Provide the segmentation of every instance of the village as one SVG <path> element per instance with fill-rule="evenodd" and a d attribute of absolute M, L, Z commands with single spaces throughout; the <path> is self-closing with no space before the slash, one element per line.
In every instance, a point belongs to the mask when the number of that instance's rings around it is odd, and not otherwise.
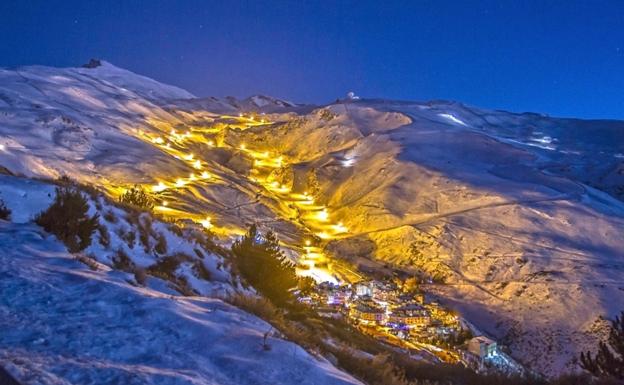
<path fill-rule="evenodd" d="M 299 301 L 308 304 L 322 317 L 341 318 L 352 324 L 363 333 L 408 352 L 414 358 L 437 362 L 457 363 L 478 371 L 496 370 L 508 372 L 521 371 L 521 367 L 505 354 L 496 342 L 486 336 L 474 336 L 469 324 L 457 314 L 436 301 L 428 301 L 425 295 L 411 279 L 404 281 L 396 278 L 381 280 L 366 280 L 353 284 L 339 284 L 324 282 L 316 285 L 311 291 L 299 293 Z"/>

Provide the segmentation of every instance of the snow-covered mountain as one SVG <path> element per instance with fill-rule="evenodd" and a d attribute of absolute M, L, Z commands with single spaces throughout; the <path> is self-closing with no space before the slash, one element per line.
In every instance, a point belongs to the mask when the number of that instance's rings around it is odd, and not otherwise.
<path fill-rule="evenodd" d="M 225 242 L 253 221 L 274 229 L 295 259 L 303 241 L 313 236 L 327 255 L 370 269 L 396 268 L 408 272 L 424 272 L 436 280 L 424 288 L 455 308 L 485 332 L 509 345 L 513 356 L 537 371 L 551 375 L 573 369 L 579 350 L 594 347 L 604 318 L 624 309 L 624 189 L 624 121 L 588 121 L 486 110 L 443 101 L 425 103 L 378 100 L 346 100 L 320 107 L 299 105 L 260 95 L 243 100 L 194 97 L 186 92 L 105 64 L 95 68 L 67 68 L 28 67 L 0 72 L 0 165 L 14 173 L 39 177 L 54 177 L 65 174 L 103 188 L 113 195 L 132 184 L 161 185 L 158 198 L 170 203 L 165 214 L 197 221 L 209 215 L 217 233 Z M 339 230 L 329 235 L 288 197 L 305 195 L 325 210 L 325 220 Z M 270 173 L 265 181 L 258 178 L 257 170 Z M 202 180 L 199 169 L 211 174 Z"/>

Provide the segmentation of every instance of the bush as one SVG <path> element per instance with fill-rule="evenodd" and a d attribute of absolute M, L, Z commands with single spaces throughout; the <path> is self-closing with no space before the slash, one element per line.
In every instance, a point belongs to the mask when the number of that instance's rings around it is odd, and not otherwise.
<path fill-rule="evenodd" d="M 117 218 L 114 213 L 114 212 L 110 210 L 106 212 L 105 211 L 104 218 L 105 220 L 111 223 L 117 223 Z"/>
<path fill-rule="evenodd" d="M 208 281 L 211 279 L 211 275 L 209 270 L 206 268 L 204 264 L 201 260 L 198 260 L 193 263 L 193 271 L 195 274 L 195 276 L 201 279 Z"/>
<path fill-rule="evenodd" d="M 109 247 L 111 239 L 110 238 L 110 234 L 106 226 L 99 224 L 98 228 L 99 238 L 99 243 L 104 247 Z"/>
<path fill-rule="evenodd" d="M 162 234 L 159 234 L 157 238 L 157 242 L 154 248 L 154 251 L 158 254 L 163 255 L 167 253 L 168 249 L 166 237 L 161 233 Z"/>
<path fill-rule="evenodd" d="M 87 200 L 77 188 L 73 187 L 58 187 L 56 191 L 55 199 L 51 206 L 46 210 L 37 215 L 35 222 L 44 228 L 44 230 L 53 234 L 64 243 L 70 252 L 75 253 L 84 249 L 91 244 L 91 236 L 98 226 L 98 214 L 88 217 L 88 210 L 89 208 Z"/>
<path fill-rule="evenodd" d="M 115 269 L 128 272 L 134 272 L 136 268 L 135 264 L 125 252 L 120 247 L 112 258 L 113 266 Z"/>
<path fill-rule="evenodd" d="M 227 298 L 227 302 L 235 306 L 259 317 L 270 323 L 274 323 L 279 313 L 277 308 L 268 300 L 262 297 L 255 297 L 238 293 Z"/>
<path fill-rule="evenodd" d="M 119 197 L 119 201 L 124 204 L 137 208 L 144 210 L 151 211 L 154 206 L 154 201 L 152 197 L 139 185 L 135 185 L 135 186 L 126 191 Z"/>
<path fill-rule="evenodd" d="M 177 254 L 173 256 L 168 256 L 160 260 L 155 264 L 148 267 L 147 272 L 151 275 L 158 277 L 164 280 L 175 281 L 179 278 L 175 274 L 175 272 L 183 261 L 187 261 L 191 259 L 183 254 Z"/>
<path fill-rule="evenodd" d="M 1 199 L 0 200 L 0 219 L 5 220 L 10 220 L 11 214 L 12 213 L 10 209 L 6 206 L 5 202 Z"/>
<path fill-rule="evenodd" d="M 140 217 L 138 221 L 139 235 L 139 241 L 143 246 L 145 253 L 150 253 L 151 249 L 150 241 L 150 237 L 153 231 L 152 228 L 152 220 L 150 216 L 147 215 L 143 217 Z"/>
<path fill-rule="evenodd" d="M 140 268 L 136 268 L 134 271 L 134 277 L 136 282 L 141 286 L 145 286 L 147 281 L 147 275 L 144 269 Z"/>

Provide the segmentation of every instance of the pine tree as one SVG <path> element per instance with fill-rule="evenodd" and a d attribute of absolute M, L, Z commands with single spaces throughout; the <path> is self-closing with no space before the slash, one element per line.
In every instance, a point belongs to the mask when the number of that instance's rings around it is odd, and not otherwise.
<path fill-rule="evenodd" d="M 582 367 L 594 375 L 600 377 L 612 377 L 618 379 L 624 379 L 624 311 L 622 311 L 619 316 L 612 321 L 607 342 L 602 341 L 599 343 L 598 352 L 592 357 L 591 352 L 581 353 L 580 359 Z"/>
<path fill-rule="evenodd" d="M 270 231 L 263 235 L 259 233 L 256 225 L 252 225 L 244 237 L 234 243 L 232 250 L 236 258 L 236 264 L 242 277 L 259 292 L 275 303 L 282 304 L 291 299 L 290 289 L 297 285 L 297 279 L 294 268 L 284 255 L 280 249 L 278 240 L 274 233 Z"/>

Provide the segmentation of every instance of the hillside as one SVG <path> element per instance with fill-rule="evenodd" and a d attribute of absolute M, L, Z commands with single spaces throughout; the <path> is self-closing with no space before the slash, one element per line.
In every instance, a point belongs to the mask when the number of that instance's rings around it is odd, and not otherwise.
<path fill-rule="evenodd" d="M 302 106 L 264 96 L 244 100 L 208 98 L 196 99 L 190 94 L 104 63 L 101 67 L 63 69 L 31 67 L 0 71 L 0 165 L 14 173 L 40 177 L 68 176 L 98 186 L 115 195 L 137 182 L 155 189 L 163 216 L 199 222 L 208 218 L 213 230 L 226 245 L 252 221 L 276 230 L 293 259 L 297 259 L 304 240 L 313 240 L 329 264 L 310 273 L 320 279 L 352 279 L 360 273 L 332 261 L 347 260 L 351 265 L 376 269 L 392 267 L 411 273 L 424 273 L 433 280 L 424 286 L 428 292 L 458 309 L 470 322 L 510 346 L 512 356 L 539 372 L 551 375 L 574 369 L 577 352 L 594 346 L 604 320 L 624 308 L 624 203 L 624 122 L 559 119 L 536 114 L 519 114 L 485 110 L 442 101 L 424 103 L 377 100 L 346 100 L 322 107 Z"/>
<path fill-rule="evenodd" d="M 186 277 L 190 287 L 203 295 L 182 296 L 170 282 L 149 275 L 142 285 L 132 273 L 111 269 L 111 256 L 122 246 L 137 266 L 152 267 L 157 260 L 140 251 L 144 246 L 130 247 L 116 235 L 119 228 L 132 229 L 118 208 L 115 213 L 115 223 L 103 221 L 111 234 L 111 245 L 104 247 L 99 236 L 80 259 L 68 253 L 64 245 L 29 220 L 46 207 L 54 196 L 54 186 L 45 183 L 4 176 L 0 179 L 1 196 L 12 211 L 12 222 L 0 220 L 0 290 L 3 294 L 0 300 L 0 364 L 23 384 L 295 384 L 359 384 L 356 380 L 339 371 L 323 359 L 312 356 L 300 347 L 283 339 L 269 324 L 216 298 L 231 288 L 226 270 L 214 267 L 218 256 L 211 253 L 195 259 L 210 271 L 210 281 L 203 281 L 182 264 L 174 274 Z M 153 223 L 154 228 L 165 233 L 169 241 L 169 252 L 178 255 L 186 250 L 202 247 L 166 231 L 161 223 Z M 91 201 L 91 210 L 104 212 L 115 209 L 100 201 L 101 210 Z M 263 348 L 263 338 L 268 331 L 268 350 Z M 85 259 L 95 259 L 85 264 Z"/>

